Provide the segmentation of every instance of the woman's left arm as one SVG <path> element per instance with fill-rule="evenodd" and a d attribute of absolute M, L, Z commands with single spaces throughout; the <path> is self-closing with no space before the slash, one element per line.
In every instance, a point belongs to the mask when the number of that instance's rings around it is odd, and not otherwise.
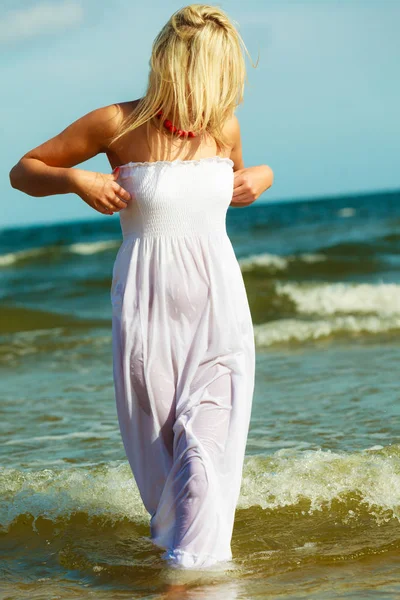
<path fill-rule="evenodd" d="M 251 204 L 263 193 L 272 186 L 274 179 L 274 174 L 271 168 L 267 165 L 261 165 L 240 169 L 234 172 L 234 187 L 232 199 L 230 206 L 237 207 L 243 207 Z"/>
<path fill-rule="evenodd" d="M 230 157 L 233 161 L 234 179 L 232 200 L 229 206 L 238 207 L 243 207 L 253 203 L 260 195 L 272 186 L 274 179 L 274 175 L 272 169 L 267 165 L 262 165 L 245 168 L 242 154 L 242 146 L 240 126 L 237 116 L 235 115 L 227 123 L 227 133 L 231 139 L 232 146 Z"/>

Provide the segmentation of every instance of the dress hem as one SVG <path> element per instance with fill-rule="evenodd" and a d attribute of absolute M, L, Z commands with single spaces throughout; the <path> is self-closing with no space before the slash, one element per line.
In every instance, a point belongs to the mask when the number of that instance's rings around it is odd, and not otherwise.
<path fill-rule="evenodd" d="M 214 555 L 206 553 L 198 554 L 192 553 L 179 549 L 174 549 L 161 544 L 153 539 L 149 538 L 152 543 L 157 547 L 164 550 L 162 558 L 167 561 L 168 565 L 173 568 L 198 569 L 216 568 L 220 567 L 224 564 L 232 564 L 232 553 L 224 557 L 218 557 Z"/>

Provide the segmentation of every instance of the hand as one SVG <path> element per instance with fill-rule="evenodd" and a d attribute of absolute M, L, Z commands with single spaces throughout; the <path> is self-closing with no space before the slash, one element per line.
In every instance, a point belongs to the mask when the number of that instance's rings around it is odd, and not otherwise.
<path fill-rule="evenodd" d="M 242 169 L 240 169 L 234 172 L 234 189 L 232 199 L 230 206 L 239 207 L 247 206 L 251 204 L 265 191 L 273 184 L 273 173 L 269 166 L 265 165 L 251 167 Z"/>
<path fill-rule="evenodd" d="M 112 174 L 106 174 L 82 170 L 76 170 L 75 181 L 75 192 L 90 206 L 95 210 L 103 214 L 112 214 L 126 207 L 131 198 L 130 193 L 120 186 L 116 181 L 120 170 L 117 167 Z"/>

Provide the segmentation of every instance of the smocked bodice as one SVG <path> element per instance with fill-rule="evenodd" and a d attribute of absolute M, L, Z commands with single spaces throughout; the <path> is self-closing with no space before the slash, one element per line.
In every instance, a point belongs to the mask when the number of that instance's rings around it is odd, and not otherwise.
<path fill-rule="evenodd" d="M 132 197 L 127 206 L 119 211 L 120 221 L 123 237 L 134 235 L 139 237 L 178 236 L 194 236 L 214 234 L 226 234 L 226 212 L 232 200 L 234 172 L 232 168 L 234 163 L 230 158 L 214 156 L 193 160 L 158 161 L 154 162 L 131 162 L 121 166 L 118 183 L 128 191 Z"/>

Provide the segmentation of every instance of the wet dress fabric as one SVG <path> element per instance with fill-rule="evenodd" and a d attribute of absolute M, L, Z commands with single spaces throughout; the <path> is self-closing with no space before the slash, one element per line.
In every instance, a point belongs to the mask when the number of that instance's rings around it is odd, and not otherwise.
<path fill-rule="evenodd" d="M 150 516 L 150 540 L 165 551 L 162 556 L 170 566 L 200 568 L 232 560 L 231 545 L 235 511 L 239 495 L 254 387 L 255 352 L 252 320 L 241 271 L 226 229 L 226 212 L 232 199 L 234 174 L 232 159 L 216 156 L 193 160 L 160 161 L 145 163 L 132 162 L 121 166 L 117 182 L 132 195 L 132 200 L 119 212 L 122 238 L 113 268 L 111 286 L 113 373 L 118 421 L 126 455 L 145 507 Z"/>

